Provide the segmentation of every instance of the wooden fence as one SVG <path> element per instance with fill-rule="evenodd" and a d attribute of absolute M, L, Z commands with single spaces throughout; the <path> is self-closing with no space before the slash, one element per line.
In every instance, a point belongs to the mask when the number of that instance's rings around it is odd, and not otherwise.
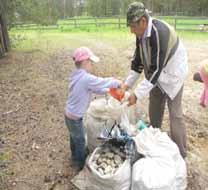
<path fill-rule="evenodd" d="M 12 28 L 18 29 L 31 30 L 42 30 L 61 29 L 59 30 L 78 28 L 97 28 L 101 27 L 114 28 L 120 29 L 126 27 L 126 22 L 125 18 L 119 17 L 113 18 L 105 17 L 99 18 L 101 17 L 97 18 L 70 18 L 63 20 L 59 20 L 56 25 L 42 25 L 32 24 L 16 23 L 12 25 Z M 164 20 L 170 24 L 177 30 L 192 31 L 196 31 L 207 32 L 208 30 L 208 17 L 197 17 L 199 18 L 193 17 L 157 17 L 157 18 Z"/>

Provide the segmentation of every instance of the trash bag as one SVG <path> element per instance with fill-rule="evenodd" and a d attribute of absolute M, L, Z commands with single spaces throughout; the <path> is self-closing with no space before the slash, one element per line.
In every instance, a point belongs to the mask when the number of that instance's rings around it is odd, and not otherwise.
<path fill-rule="evenodd" d="M 128 135 L 132 136 L 136 136 L 138 133 L 139 132 L 137 126 L 134 124 L 130 123 L 129 118 L 126 111 L 123 111 L 122 115 L 121 116 L 121 121 L 120 126 L 126 131 Z"/>
<path fill-rule="evenodd" d="M 130 189 L 131 181 L 131 169 L 130 160 L 126 159 L 123 160 L 115 171 L 109 173 L 103 173 L 101 169 L 101 172 L 99 167 L 98 169 L 96 165 L 95 167 L 96 158 L 97 159 L 99 154 L 103 154 L 103 147 L 99 147 L 94 150 L 87 163 L 88 179 L 87 179 L 90 185 L 89 189 L 92 190 L 128 190 Z M 103 166 L 109 172 L 109 166 Z M 121 159 L 116 159 L 119 160 Z"/>
<path fill-rule="evenodd" d="M 134 139 L 137 149 L 137 151 L 145 156 L 145 158 L 141 159 L 135 163 L 133 167 L 132 180 L 132 190 L 140 189 L 147 190 L 151 190 L 155 189 L 160 190 L 185 190 L 187 185 L 187 172 L 186 165 L 183 159 L 180 154 L 179 150 L 177 146 L 169 137 L 166 133 L 162 132 L 158 129 L 150 127 L 151 128 L 146 128 L 139 133 Z"/>

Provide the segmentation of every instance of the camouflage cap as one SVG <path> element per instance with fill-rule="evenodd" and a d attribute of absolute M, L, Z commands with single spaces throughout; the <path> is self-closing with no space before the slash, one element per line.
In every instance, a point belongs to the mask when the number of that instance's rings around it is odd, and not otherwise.
<path fill-rule="evenodd" d="M 135 2 L 131 3 L 128 7 L 127 14 L 127 26 L 128 26 L 132 23 L 136 22 L 146 13 L 147 13 L 143 3 L 139 2 Z"/>

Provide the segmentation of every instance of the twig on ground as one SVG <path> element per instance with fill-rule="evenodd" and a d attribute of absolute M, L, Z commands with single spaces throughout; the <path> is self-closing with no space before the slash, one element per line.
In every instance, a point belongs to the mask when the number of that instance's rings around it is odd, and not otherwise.
<path fill-rule="evenodd" d="M 15 112 L 19 111 L 21 107 L 19 104 L 15 110 L 11 110 L 4 113 L 2 113 L 2 116 L 8 115 Z"/>
<path fill-rule="evenodd" d="M 26 181 L 26 179 L 18 179 L 11 182 L 14 183 L 23 183 L 29 186 L 31 186 L 36 189 L 40 190 L 41 188 L 42 187 L 36 184 L 31 183 L 33 182 Z"/>

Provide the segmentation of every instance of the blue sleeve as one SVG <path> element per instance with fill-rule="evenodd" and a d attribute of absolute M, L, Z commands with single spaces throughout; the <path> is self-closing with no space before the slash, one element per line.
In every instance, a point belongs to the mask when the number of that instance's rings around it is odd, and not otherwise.
<path fill-rule="evenodd" d="M 120 85 L 119 81 L 113 78 L 106 78 L 98 77 L 90 74 L 86 77 L 88 77 L 87 81 L 87 85 L 88 89 L 97 94 L 105 94 L 107 92 L 108 88 L 118 88 Z"/>

